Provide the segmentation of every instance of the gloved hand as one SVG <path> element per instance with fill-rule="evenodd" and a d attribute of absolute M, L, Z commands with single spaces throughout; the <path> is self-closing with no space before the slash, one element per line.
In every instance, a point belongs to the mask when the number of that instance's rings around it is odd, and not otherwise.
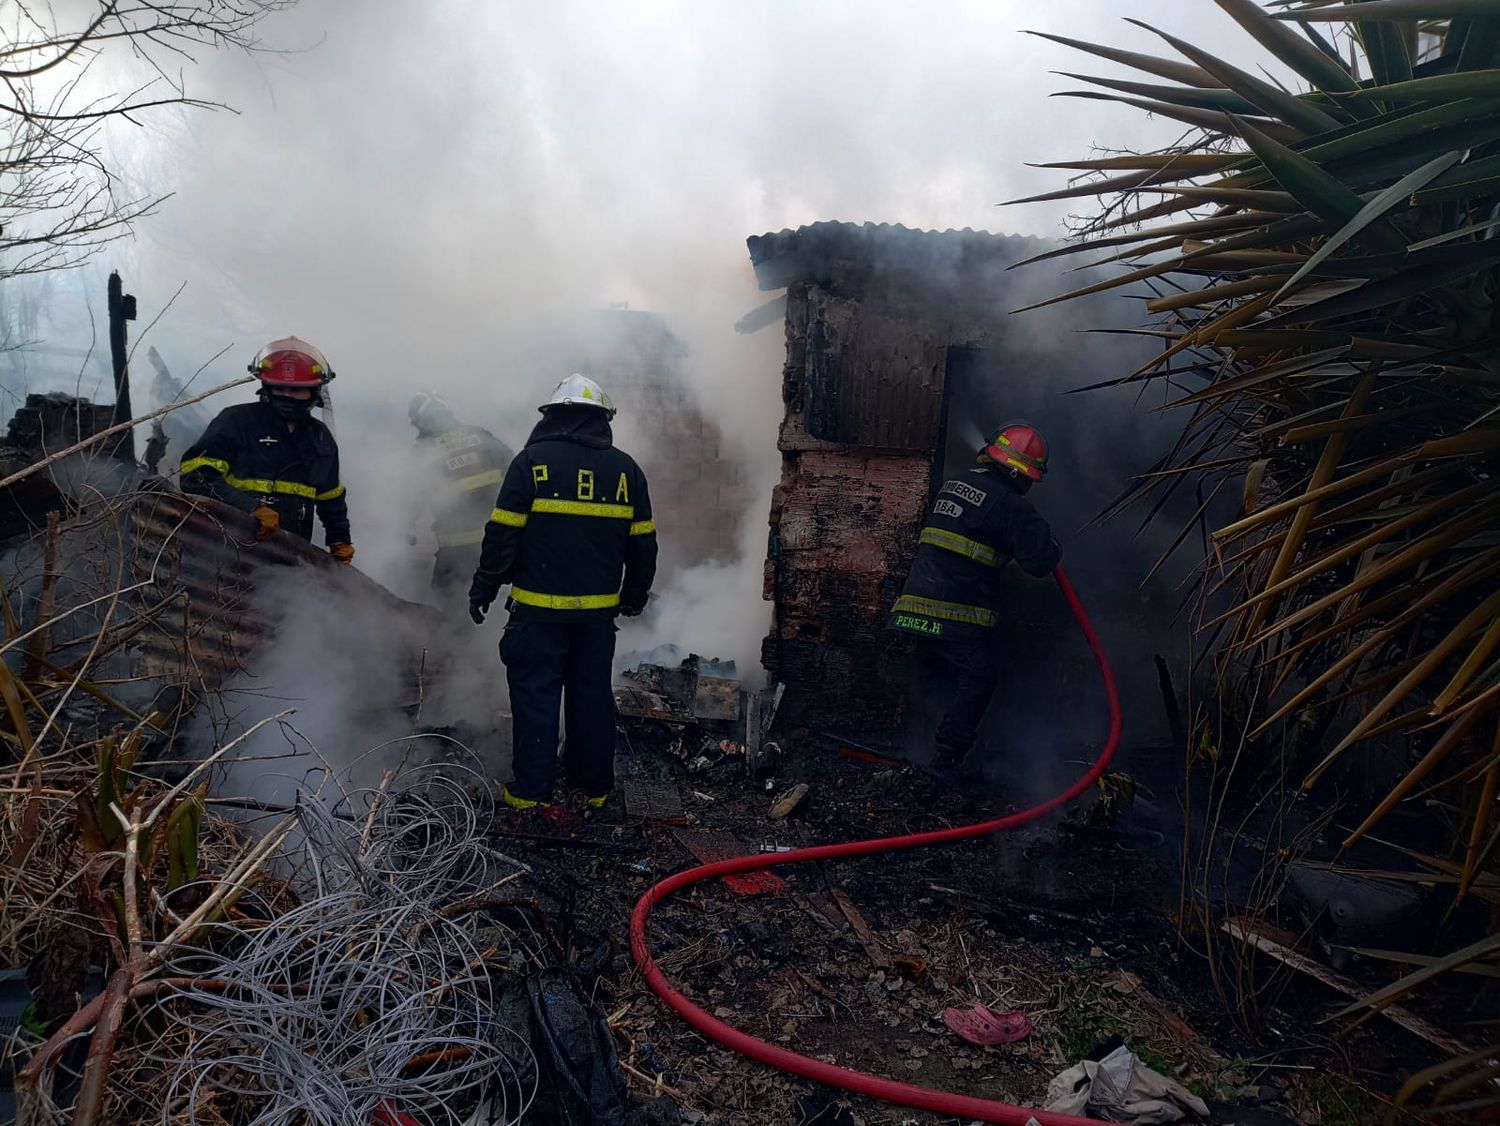
<path fill-rule="evenodd" d="M 251 510 L 251 515 L 257 520 L 257 528 L 255 532 L 255 538 L 258 543 L 269 539 L 279 531 L 280 527 L 279 514 L 277 510 L 268 505 L 262 504 Z"/>
<path fill-rule="evenodd" d="M 470 617 L 476 625 L 484 624 L 486 615 L 492 600 L 485 600 L 471 595 L 469 603 L 469 609 Z"/>
<path fill-rule="evenodd" d="M 352 544 L 345 542 L 336 542 L 329 545 L 328 550 L 330 555 L 339 563 L 343 565 L 349 565 L 354 557 L 355 550 Z"/>
<path fill-rule="evenodd" d="M 627 617 L 635 617 L 640 615 L 645 608 L 645 604 L 635 605 L 626 605 L 622 604 L 620 608 L 620 615 Z"/>

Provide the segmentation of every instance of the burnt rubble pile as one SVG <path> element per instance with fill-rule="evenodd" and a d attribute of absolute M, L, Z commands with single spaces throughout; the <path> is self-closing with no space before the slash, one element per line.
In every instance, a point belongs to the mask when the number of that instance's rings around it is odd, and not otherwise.
<path fill-rule="evenodd" d="M 115 422 L 115 407 L 111 404 L 95 404 L 90 399 L 60 393 L 28 394 L 22 406 L 9 421 L 4 443 L 0 445 L 0 457 L 29 464 L 52 452 L 87 438 L 107 428 Z"/>
<path fill-rule="evenodd" d="M 674 666 L 646 661 L 623 673 L 614 691 L 623 738 L 632 750 L 654 749 L 681 763 L 690 777 L 702 775 L 764 777 L 776 766 L 777 745 L 766 740 L 784 689 L 779 685 L 771 691 L 749 691 L 741 685 L 734 662 L 689 655 Z"/>
<path fill-rule="evenodd" d="M 50 454 L 88 438 L 109 427 L 114 421 L 114 406 L 60 393 L 30 394 L 8 422 L 5 437 L 0 442 L 0 477 L 7 477 L 37 463 Z M 38 471 L 0 490 L 0 542 L 14 540 L 44 527 L 49 513 L 64 511 L 67 504 L 65 490 L 54 475 Z"/>

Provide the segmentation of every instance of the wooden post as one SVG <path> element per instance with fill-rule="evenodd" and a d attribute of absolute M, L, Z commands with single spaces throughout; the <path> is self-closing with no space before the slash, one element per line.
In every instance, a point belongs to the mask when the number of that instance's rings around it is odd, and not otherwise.
<path fill-rule="evenodd" d="M 133 418 L 130 394 L 127 360 L 128 355 L 126 322 L 136 319 L 136 300 L 134 295 L 124 294 L 119 272 L 112 272 L 108 281 L 108 328 L 115 393 L 114 424 Z M 135 447 L 133 429 L 126 428 L 118 442 L 108 448 L 115 456 L 133 463 L 135 459 Z"/>

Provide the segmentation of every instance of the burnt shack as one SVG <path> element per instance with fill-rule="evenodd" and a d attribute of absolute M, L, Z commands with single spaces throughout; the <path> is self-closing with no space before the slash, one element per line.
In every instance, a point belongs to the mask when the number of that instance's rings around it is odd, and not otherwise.
<path fill-rule="evenodd" d="M 851 732 L 889 731 L 905 724 L 921 690 L 909 682 L 911 642 L 882 630 L 909 567 L 924 514 L 945 474 L 970 465 L 986 429 L 1008 418 L 1025 417 L 1043 427 L 1067 471 L 1056 472 L 1034 496 L 1065 543 L 1116 497 L 1129 473 L 1140 469 L 1163 432 L 1114 400 L 1061 393 L 1097 378 L 1125 373 L 1144 349 L 1130 337 L 1085 336 L 1053 310 L 1014 316 L 1011 310 L 1085 283 L 1049 264 L 1013 271 L 1014 265 L 1049 248 L 1042 240 L 969 230 L 932 232 L 887 225 L 824 222 L 747 239 L 759 287 L 785 291 L 784 417 L 778 440 L 784 469 L 772 498 L 764 593 L 775 609 L 762 654 L 770 679 L 787 685 L 784 715 L 794 723 Z M 1061 700 L 1088 698 L 1095 674 L 1054 591 L 1017 590 L 1013 631 L 1025 640 L 1027 659 L 1012 678 L 1011 691 Z M 1085 534 L 1067 561 L 1071 574 L 1088 583 L 1104 630 L 1143 632 L 1149 619 L 1170 620 L 1167 597 L 1156 585 L 1123 599 L 1099 597 L 1099 590 L 1119 591 L 1121 572 L 1134 568 L 1135 582 L 1150 569 L 1152 543 L 1130 543 L 1132 529 Z M 1143 678 L 1141 687 L 1163 719 L 1155 679 Z M 1036 583 L 1010 567 L 1005 578 L 1019 587 Z"/>

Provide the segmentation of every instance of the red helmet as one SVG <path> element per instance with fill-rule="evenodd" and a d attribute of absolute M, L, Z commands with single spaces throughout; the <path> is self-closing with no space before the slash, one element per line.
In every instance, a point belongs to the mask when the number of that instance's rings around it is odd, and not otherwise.
<path fill-rule="evenodd" d="M 1015 420 L 1001 425 L 986 445 L 983 452 L 996 463 L 1035 481 L 1041 481 L 1046 472 L 1048 453 L 1046 441 L 1037 429 L 1023 420 Z"/>
<path fill-rule="evenodd" d="M 260 349 L 248 370 L 257 376 L 265 387 L 307 388 L 316 391 L 335 376 L 319 349 L 293 336 L 272 341 Z"/>

